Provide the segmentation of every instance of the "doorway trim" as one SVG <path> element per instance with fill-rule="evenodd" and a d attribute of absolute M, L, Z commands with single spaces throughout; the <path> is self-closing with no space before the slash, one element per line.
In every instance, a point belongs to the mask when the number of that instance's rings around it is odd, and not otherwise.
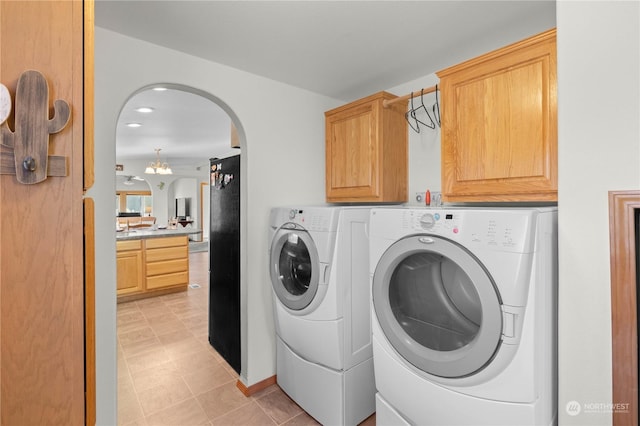
<path fill-rule="evenodd" d="M 635 210 L 640 208 L 640 191 L 609 191 L 610 251 L 611 277 L 612 346 L 612 403 L 629 404 L 628 410 L 613 411 L 613 425 L 638 425 L 638 361 L 636 271 L 635 222 Z"/>

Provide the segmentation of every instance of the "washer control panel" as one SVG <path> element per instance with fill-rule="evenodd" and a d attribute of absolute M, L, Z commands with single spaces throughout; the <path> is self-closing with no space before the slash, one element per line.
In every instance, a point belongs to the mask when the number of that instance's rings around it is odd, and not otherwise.
<path fill-rule="evenodd" d="M 291 208 L 286 211 L 286 214 L 289 222 L 297 225 L 300 227 L 310 231 L 315 231 L 326 232 L 335 228 L 336 214 L 336 209 L 326 209 L 309 207 L 307 208 Z"/>

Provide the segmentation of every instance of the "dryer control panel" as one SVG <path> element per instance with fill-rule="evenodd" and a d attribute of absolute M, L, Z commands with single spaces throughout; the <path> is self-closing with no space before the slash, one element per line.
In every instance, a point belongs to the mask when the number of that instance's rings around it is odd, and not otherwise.
<path fill-rule="evenodd" d="M 417 217 L 417 224 L 420 229 L 427 231 L 443 231 L 450 230 L 454 233 L 459 233 L 458 218 L 453 213 L 427 212 Z"/>
<path fill-rule="evenodd" d="M 430 232 L 445 235 L 450 233 L 457 234 L 460 230 L 460 216 L 451 212 L 447 212 L 440 210 L 406 210 L 403 220 L 403 228 L 419 232 Z"/>
<path fill-rule="evenodd" d="M 401 220 L 400 227 L 392 231 L 393 225 L 388 229 L 392 232 L 402 235 L 425 233 L 439 235 L 470 246 L 483 247 L 516 252 L 530 253 L 533 249 L 530 228 L 535 225 L 535 210 L 496 208 L 477 209 L 449 208 L 429 208 L 396 210 L 394 214 L 390 210 L 380 209 L 375 213 L 396 218 L 394 222 L 398 224 L 397 219 Z"/>

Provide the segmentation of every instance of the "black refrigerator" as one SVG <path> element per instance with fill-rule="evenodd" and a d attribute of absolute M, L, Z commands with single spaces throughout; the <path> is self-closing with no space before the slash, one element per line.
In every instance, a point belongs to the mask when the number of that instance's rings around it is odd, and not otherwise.
<path fill-rule="evenodd" d="M 240 155 L 222 159 L 214 158 L 210 160 L 210 203 L 209 274 L 210 285 L 209 302 L 209 342 L 236 372 L 240 373 L 241 362 L 240 353 Z"/>

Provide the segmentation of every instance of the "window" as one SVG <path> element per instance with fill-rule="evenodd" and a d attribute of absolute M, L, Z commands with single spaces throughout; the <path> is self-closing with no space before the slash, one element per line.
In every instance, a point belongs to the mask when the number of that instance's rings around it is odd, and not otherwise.
<path fill-rule="evenodd" d="M 152 216 L 152 197 L 150 191 L 118 191 L 116 194 L 116 216 L 120 213 L 140 213 L 141 216 Z"/>

